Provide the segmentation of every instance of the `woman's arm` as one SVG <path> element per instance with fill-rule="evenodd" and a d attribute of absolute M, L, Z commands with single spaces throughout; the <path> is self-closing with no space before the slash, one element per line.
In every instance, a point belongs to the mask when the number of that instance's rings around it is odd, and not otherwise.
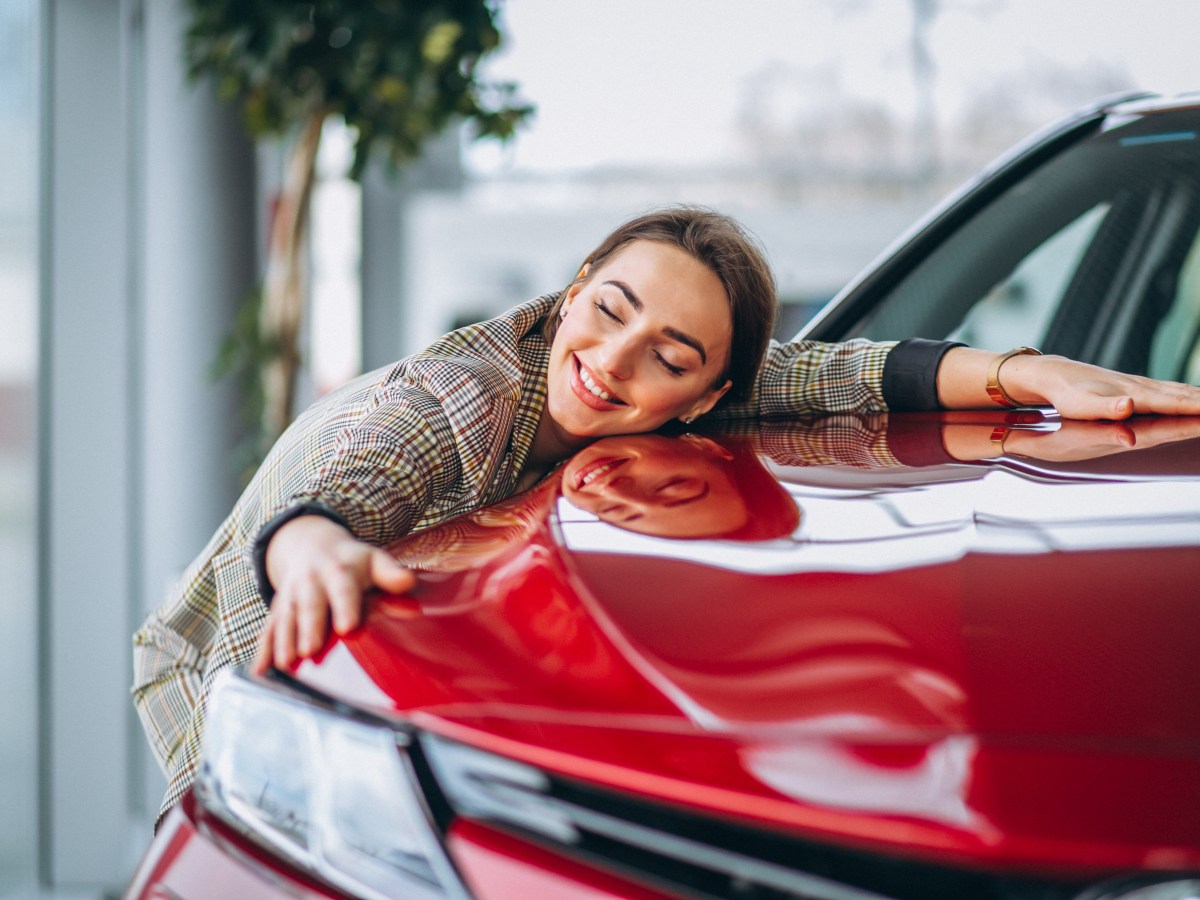
<path fill-rule="evenodd" d="M 300 418 L 283 436 L 264 463 L 262 495 L 244 529 L 252 540 L 243 549 L 268 612 L 253 668 L 260 673 L 273 664 L 282 667 L 320 651 L 331 625 L 343 634 L 361 621 L 363 593 L 373 589 L 401 592 L 412 586 L 411 576 L 378 548 L 410 530 L 460 470 L 453 431 L 441 402 L 416 386 L 393 376 L 387 384 L 374 380 L 342 399 L 332 397 Z"/>
<path fill-rule="evenodd" d="M 1004 391 L 1017 405 L 1050 405 L 1065 419 L 1124 419 L 1136 413 L 1154 413 L 1178 415 L 1200 415 L 1200 387 L 1124 374 L 1058 356 L 1014 355 L 1005 360 L 996 375 Z M 947 350 L 937 371 L 937 390 L 940 403 L 947 409 L 998 408 L 986 390 L 989 368 L 998 357 L 997 353 L 960 346 Z"/>
<path fill-rule="evenodd" d="M 745 399 L 725 399 L 706 416 L 706 420 L 756 419 L 761 417 L 842 413 L 881 412 L 888 409 L 884 380 L 884 369 L 894 344 L 855 340 L 840 342 L 822 342 L 806 340 L 783 343 L 771 341 L 754 383 Z M 931 375 L 936 364 L 930 364 L 928 370 Z"/>

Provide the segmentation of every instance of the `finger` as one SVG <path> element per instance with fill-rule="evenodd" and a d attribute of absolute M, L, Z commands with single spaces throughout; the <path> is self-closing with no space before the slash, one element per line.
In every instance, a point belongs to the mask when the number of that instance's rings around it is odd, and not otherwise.
<path fill-rule="evenodd" d="M 1130 424 L 1136 435 L 1138 447 L 1148 447 L 1160 444 L 1200 437 L 1200 417 L 1189 416 L 1179 417 L 1159 417 L 1131 420 Z"/>
<path fill-rule="evenodd" d="M 1110 427 L 1111 431 L 1110 438 L 1114 444 L 1123 449 L 1129 449 L 1134 448 L 1137 444 L 1137 437 L 1135 431 L 1122 421 L 1119 421 Z"/>
<path fill-rule="evenodd" d="M 1101 457 L 1133 448 L 1137 440 L 1132 428 L 1121 422 L 1083 421 L 1064 420 L 1060 429 L 1052 432 L 1012 430 L 1004 440 L 1005 451 L 1051 461 L 1071 461 Z"/>
<path fill-rule="evenodd" d="M 305 594 L 302 603 L 298 605 L 296 615 L 296 631 L 297 651 L 300 657 L 310 657 L 323 647 L 328 631 L 329 603 L 326 593 L 318 586 Z"/>
<path fill-rule="evenodd" d="M 1135 431 L 1126 422 L 1119 420 L 1113 421 L 1094 421 L 1075 424 L 1080 425 L 1098 454 L 1110 452 L 1114 449 L 1127 449 L 1132 448 L 1138 443 Z"/>
<path fill-rule="evenodd" d="M 334 631 L 341 636 L 347 634 L 359 625 L 361 620 L 362 604 L 365 585 L 360 584 L 357 580 L 347 577 L 339 577 L 328 582 L 328 602 Z"/>
<path fill-rule="evenodd" d="M 1130 394 L 1112 394 L 1100 389 L 1084 389 L 1054 405 L 1063 418 L 1085 421 L 1094 421 L 1101 420 L 1110 421 L 1128 419 L 1134 412 L 1136 407 Z"/>
<path fill-rule="evenodd" d="M 387 597 L 375 607 L 384 615 L 389 618 L 401 620 L 407 620 L 419 617 L 422 613 L 420 604 L 417 600 L 410 598 Z"/>
<path fill-rule="evenodd" d="M 287 668 L 292 664 L 295 655 L 294 632 L 295 625 L 293 607 L 290 594 L 277 594 L 273 602 L 272 610 L 276 618 L 273 639 L 274 665 L 279 668 Z"/>
<path fill-rule="evenodd" d="M 1137 403 L 1139 412 L 1153 412 L 1177 415 L 1193 415 L 1200 414 L 1200 388 L 1180 383 L 1164 382 L 1156 382 Z"/>
<path fill-rule="evenodd" d="M 251 673 L 257 675 L 264 675 L 272 665 L 273 657 L 273 643 L 274 617 L 268 614 L 262 633 L 260 634 L 258 650 L 251 666 Z"/>
<path fill-rule="evenodd" d="M 398 594 L 410 591 L 416 586 L 417 580 L 415 574 L 410 570 L 401 565 L 385 551 L 380 550 L 372 553 L 369 562 L 369 577 L 371 585 L 389 593 Z"/>

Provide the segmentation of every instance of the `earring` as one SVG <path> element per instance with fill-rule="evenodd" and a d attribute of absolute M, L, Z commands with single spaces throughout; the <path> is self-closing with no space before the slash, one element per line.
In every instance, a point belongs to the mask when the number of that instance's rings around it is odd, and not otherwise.
<path fill-rule="evenodd" d="M 682 418 L 682 422 L 687 425 L 691 425 L 694 420 L 695 416 L 686 416 Z"/>
<path fill-rule="evenodd" d="M 565 319 L 566 315 L 567 315 L 567 311 L 565 307 L 561 308 L 559 313 L 560 319 Z"/>

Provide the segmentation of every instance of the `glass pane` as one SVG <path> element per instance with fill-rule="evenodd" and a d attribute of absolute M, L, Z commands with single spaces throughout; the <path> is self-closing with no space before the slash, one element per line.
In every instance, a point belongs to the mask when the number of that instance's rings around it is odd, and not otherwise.
<path fill-rule="evenodd" d="M 37 238 L 38 38 L 37 5 L 33 0 L 0 0 L 0 170 L 6 174 L 0 181 L 0 544 L 0 633 L 5 638 L 0 658 L 0 683 L 8 686 L 0 703 L 0 851 L 0 897 L 29 896 L 36 881 L 37 830 L 37 649 L 35 520 L 36 452 L 35 380 L 37 371 L 37 285 L 38 261 Z"/>
<path fill-rule="evenodd" d="M 1044 341 L 1047 327 L 1107 209 L 1107 205 L 1092 209 L 1037 247 L 1019 263 L 1010 276 L 1002 280 L 968 310 L 962 324 L 949 335 L 950 339 L 981 347 L 1008 347 L 1023 344 L 1041 345 Z"/>
<path fill-rule="evenodd" d="M 1200 310 L 1195 242 L 1200 219 L 1200 130 L 1195 109 L 1177 109 L 1117 121 L 1034 167 L 936 240 L 928 240 L 923 255 L 909 271 L 883 287 L 872 313 L 850 334 L 882 340 L 908 337 L 953 338 L 994 350 L 1024 344 L 1126 371 L 1181 378 L 1186 375 L 1185 357 L 1195 348 Z"/>
<path fill-rule="evenodd" d="M 1193 384 L 1200 383 L 1200 236 L 1198 236 L 1189 252 L 1176 284 L 1176 290 L 1168 313 L 1162 318 L 1153 340 L 1148 374 L 1153 377 L 1182 381 Z"/>

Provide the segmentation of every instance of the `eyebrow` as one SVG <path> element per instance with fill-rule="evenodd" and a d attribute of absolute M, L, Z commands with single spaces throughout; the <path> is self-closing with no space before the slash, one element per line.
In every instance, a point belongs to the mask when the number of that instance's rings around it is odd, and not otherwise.
<path fill-rule="evenodd" d="M 699 355 L 703 364 L 707 364 L 707 356 L 704 346 L 699 340 L 684 332 L 672 326 L 665 326 L 662 331 L 666 336 L 695 350 Z M 613 286 L 620 290 L 634 309 L 639 313 L 643 312 L 644 305 L 640 299 L 626 283 L 615 280 L 607 280 L 604 284 Z"/>

